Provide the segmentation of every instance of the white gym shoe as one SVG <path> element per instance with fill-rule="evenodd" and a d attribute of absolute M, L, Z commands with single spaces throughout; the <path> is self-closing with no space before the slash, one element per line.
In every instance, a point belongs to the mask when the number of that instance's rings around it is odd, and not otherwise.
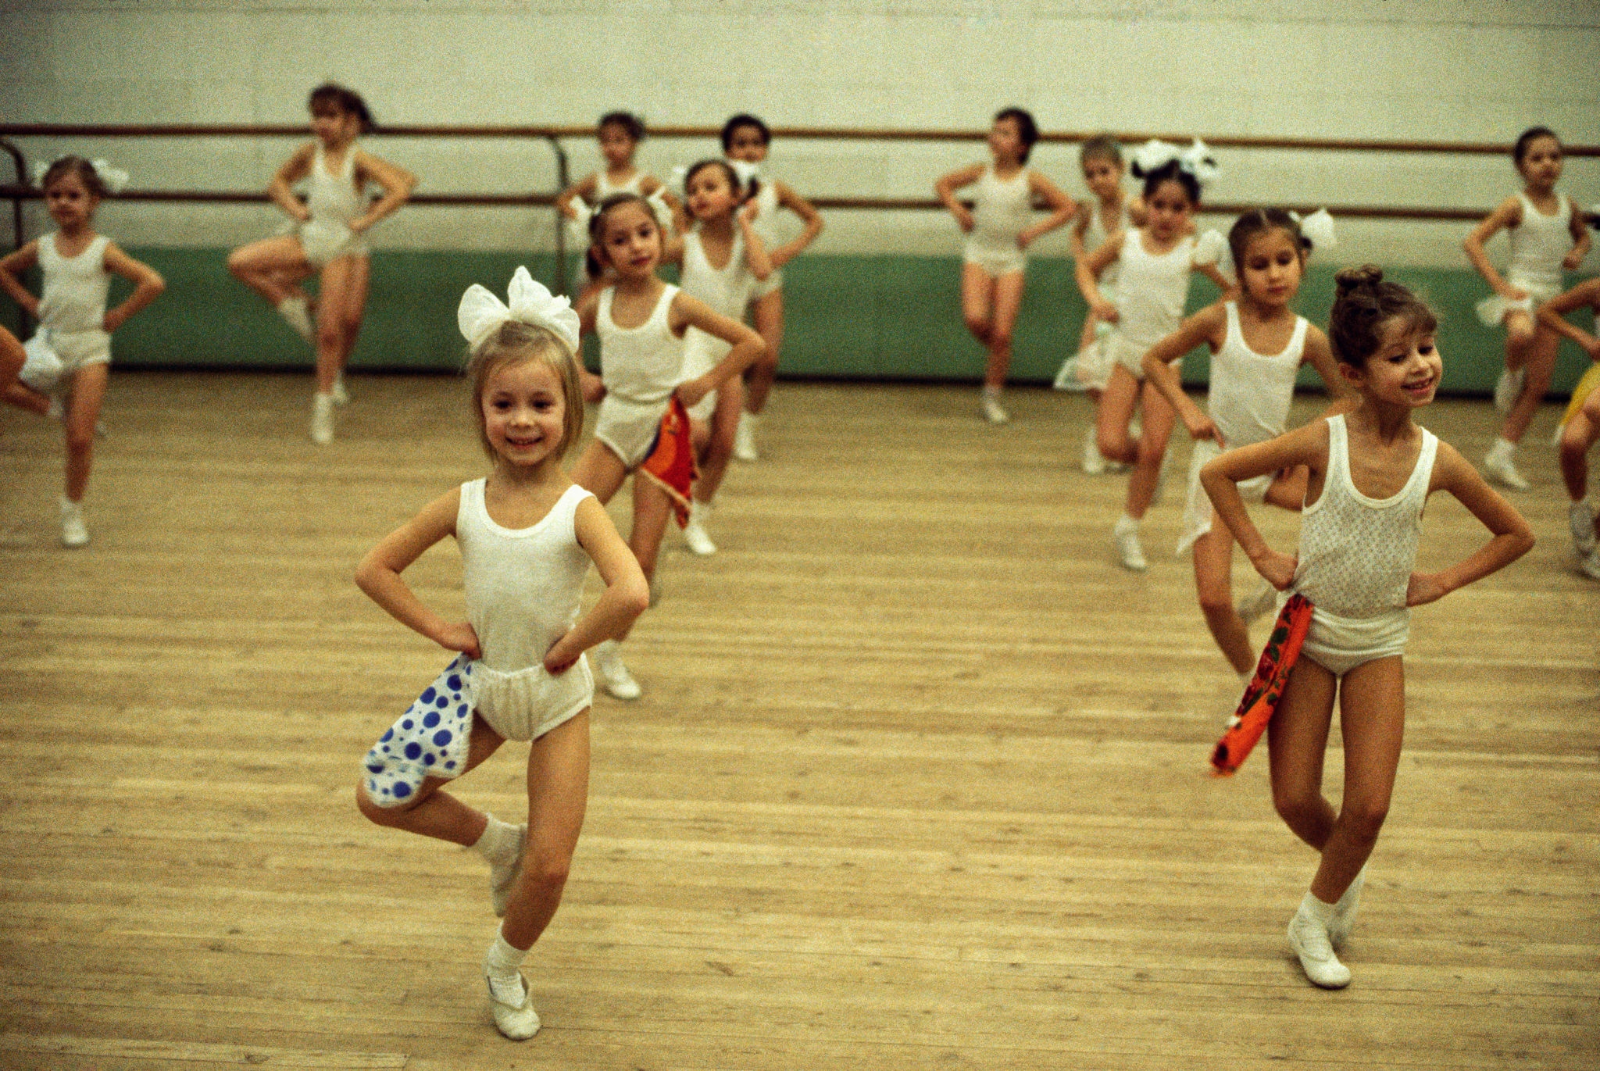
<path fill-rule="evenodd" d="M 76 548 L 87 545 L 91 541 L 83 518 L 81 504 L 72 502 L 63 496 L 59 499 L 60 507 L 61 541 L 65 547 Z"/>
<path fill-rule="evenodd" d="M 506 1037 L 513 1040 L 525 1040 L 533 1037 L 541 1027 L 539 1018 L 531 1003 L 531 995 L 525 979 L 519 971 L 511 981 L 496 978 L 486 967 L 484 976 L 489 989 L 492 1013 L 498 1030 Z"/>
<path fill-rule="evenodd" d="M 1134 571 L 1145 571 L 1147 565 L 1138 536 L 1138 522 L 1125 516 L 1117 521 L 1113 533 L 1114 545 L 1121 563 L 1124 568 Z"/>
<path fill-rule="evenodd" d="M 1514 406 L 1521 394 L 1526 380 L 1526 365 L 1514 372 L 1508 369 L 1503 369 L 1498 377 L 1492 398 L 1496 409 L 1503 413 L 1508 413 Z"/>
<path fill-rule="evenodd" d="M 605 640 L 593 647 L 595 665 L 601 676 L 604 688 L 612 697 L 623 700 L 634 700 L 641 696 L 642 690 L 621 659 L 619 642 L 615 640 Z"/>
<path fill-rule="evenodd" d="M 1580 557 L 1592 554 L 1596 548 L 1595 516 L 1588 502 L 1585 500 L 1572 503 L 1569 508 L 1569 525 L 1575 550 Z"/>
<path fill-rule="evenodd" d="M 296 333 L 300 335 L 307 343 L 315 344 L 316 328 L 310 313 L 309 302 L 304 294 L 285 297 L 277 306 L 277 311 Z"/>
<path fill-rule="evenodd" d="M 708 556 L 716 553 L 717 547 L 706 532 L 704 525 L 709 519 L 712 505 L 691 499 L 688 521 L 681 531 L 686 544 L 693 553 L 700 556 Z"/>
<path fill-rule="evenodd" d="M 1092 427 L 1087 430 L 1083 446 L 1081 465 L 1083 472 L 1089 475 L 1099 475 L 1105 473 L 1107 466 L 1107 461 L 1098 449 L 1096 429 Z"/>
<path fill-rule="evenodd" d="M 755 438 L 755 430 L 760 416 L 742 410 L 736 430 L 733 458 L 742 462 L 754 462 L 760 460 Z"/>
<path fill-rule="evenodd" d="M 985 391 L 981 397 L 982 413 L 986 421 L 993 425 L 1001 425 L 1009 422 L 1009 414 L 1000 403 L 998 396 Z"/>
<path fill-rule="evenodd" d="M 1321 988 L 1337 989 L 1347 986 L 1351 979 L 1351 972 L 1339 961 L 1330 943 L 1327 925 L 1316 918 L 1302 906 L 1291 919 L 1287 930 L 1290 946 L 1297 956 L 1308 979 Z"/>
<path fill-rule="evenodd" d="M 346 385 L 344 374 L 341 370 L 336 376 L 332 390 L 333 403 L 338 406 L 346 406 L 350 400 Z"/>
<path fill-rule="evenodd" d="M 1079 354 L 1074 354 L 1064 361 L 1053 382 L 1053 389 L 1062 391 L 1079 392 L 1085 392 L 1088 388 L 1087 384 L 1078 376 Z"/>
<path fill-rule="evenodd" d="M 1278 592 L 1269 582 L 1262 580 L 1256 590 L 1236 604 L 1236 611 L 1246 625 L 1276 609 Z"/>
<path fill-rule="evenodd" d="M 1485 455 L 1483 466 L 1485 473 L 1495 481 L 1510 489 L 1520 491 L 1528 490 L 1531 485 L 1514 466 L 1512 449 L 1498 440 Z"/>
<path fill-rule="evenodd" d="M 1582 573 L 1591 579 L 1600 580 L 1600 550 L 1595 550 L 1580 558 L 1579 568 Z"/>
<path fill-rule="evenodd" d="M 514 859 L 504 864 L 491 864 L 490 877 L 491 896 L 494 912 L 497 917 L 504 917 L 514 885 L 522 870 L 526 848 L 526 838 L 527 828 L 525 823 L 516 827 L 518 842 L 518 849 Z"/>
<path fill-rule="evenodd" d="M 334 399 L 331 393 L 326 394 L 319 392 L 314 395 L 310 432 L 312 440 L 319 445 L 331 444 L 334 438 Z"/>
<path fill-rule="evenodd" d="M 1360 901 L 1366 870 L 1365 865 L 1335 905 L 1333 915 L 1327 927 L 1328 936 L 1332 947 L 1336 949 L 1342 946 L 1352 932 Z"/>

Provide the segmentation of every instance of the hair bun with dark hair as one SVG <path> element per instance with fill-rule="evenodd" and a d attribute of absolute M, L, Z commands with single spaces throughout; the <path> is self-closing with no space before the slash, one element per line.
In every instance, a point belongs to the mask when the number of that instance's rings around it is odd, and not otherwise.
<path fill-rule="evenodd" d="M 1383 270 L 1375 265 L 1367 264 L 1356 268 L 1345 268 L 1336 273 L 1335 280 L 1340 294 L 1356 289 L 1374 287 L 1383 281 Z"/>

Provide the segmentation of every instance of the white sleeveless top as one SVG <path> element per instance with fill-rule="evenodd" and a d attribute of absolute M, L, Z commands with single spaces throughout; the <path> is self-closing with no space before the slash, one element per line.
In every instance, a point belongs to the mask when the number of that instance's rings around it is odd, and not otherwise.
<path fill-rule="evenodd" d="M 38 240 L 38 260 L 43 276 L 39 318 L 44 327 L 58 333 L 102 332 L 110 279 L 104 265 L 105 253 L 111 241 L 105 235 L 97 235 L 82 252 L 71 258 L 61 256 L 56 244 L 58 232 L 51 232 Z"/>
<path fill-rule="evenodd" d="M 1224 344 L 1211 358 L 1208 394 L 1208 412 L 1230 449 L 1261 442 L 1285 432 L 1298 371 L 1301 363 L 1308 322 L 1298 315 L 1289 341 L 1282 351 L 1272 356 L 1255 353 L 1245 342 L 1236 302 L 1225 302 L 1227 322 Z"/>
<path fill-rule="evenodd" d="M 758 172 L 757 177 L 759 184 L 754 200 L 757 207 L 757 214 L 752 224 L 752 228 L 769 249 L 778 243 L 778 215 L 780 208 L 775 181 L 768 175 Z"/>
<path fill-rule="evenodd" d="M 1554 216 L 1542 214 L 1525 194 L 1518 193 L 1522 208 L 1521 224 L 1509 230 L 1511 256 L 1507 273 L 1554 293 L 1559 292 L 1563 282 L 1561 261 L 1573 246 L 1570 228 L 1572 203 L 1566 196 L 1557 195 L 1561 206 Z"/>
<path fill-rule="evenodd" d="M 314 155 L 310 172 L 307 206 L 313 220 L 335 220 L 345 225 L 363 212 L 363 199 L 355 184 L 355 158 L 358 145 L 353 141 L 347 146 L 339 173 L 328 172 L 323 144 L 319 141 L 314 145 Z"/>
<path fill-rule="evenodd" d="M 608 392 L 630 402 L 652 404 L 666 400 L 682 379 L 683 339 L 671 333 L 669 319 L 670 307 L 680 288 L 667 284 L 648 319 L 638 327 L 625 329 L 616 325 L 612 317 L 613 287 L 607 287 L 600 293 L 595 320 L 596 333 L 600 341 L 602 380 Z"/>
<path fill-rule="evenodd" d="M 1033 210 L 1028 168 L 1023 168 L 1008 181 L 997 178 L 993 165 L 988 165 L 978 180 L 974 191 L 973 227 L 968 240 L 977 249 L 1018 252 L 1017 237 L 1028 225 Z"/>
<path fill-rule="evenodd" d="M 715 311 L 728 317 L 741 318 L 756 281 L 746 262 L 744 240 L 736 226 L 727 263 L 720 269 L 713 268 L 707 260 L 699 232 L 694 230 L 684 236 L 684 249 L 680 285 L 685 293 L 704 302 Z"/>
<path fill-rule="evenodd" d="M 485 478 L 462 484 L 455 534 L 462 554 L 468 619 L 479 639 L 483 664 L 496 671 L 509 673 L 542 664 L 546 651 L 576 622 L 584 582 L 591 560 L 575 538 L 575 514 L 579 503 L 591 493 L 573 484 L 539 522 L 526 529 L 507 529 L 492 521 L 484 503 Z"/>
<path fill-rule="evenodd" d="M 1409 578 L 1415 566 L 1421 517 L 1426 502 L 1438 441 L 1432 433 L 1422 428 L 1423 443 L 1411 477 L 1400 491 L 1387 499 L 1371 499 L 1356 489 L 1350 477 L 1347 430 L 1343 414 L 1328 417 L 1329 461 L 1323 491 L 1317 501 L 1304 506 L 1294 587 L 1319 610 L 1346 618 L 1370 618 L 1405 609 Z"/>
<path fill-rule="evenodd" d="M 619 185 L 614 185 L 610 182 L 605 169 L 601 169 L 596 174 L 596 184 L 594 192 L 594 204 L 599 205 L 608 197 L 621 193 L 630 193 L 643 196 L 643 184 L 646 174 L 641 170 L 636 170 L 633 178 L 627 182 Z"/>
<path fill-rule="evenodd" d="M 1165 254 L 1153 255 L 1143 250 L 1141 230 L 1126 230 L 1120 253 L 1121 268 L 1116 303 L 1120 315 L 1116 328 L 1126 343 L 1142 352 L 1175 330 L 1182 318 L 1196 245 L 1194 236 L 1184 236 Z"/>
<path fill-rule="evenodd" d="M 1114 227 L 1109 230 L 1104 226 L 1101 209 L 1097 201 L 1093 202 L 1087 225 L 1082 235 L 1082 243 L 1086 253 L 1091 254 L 1103 246 L 1112 234 L 1132 230 L 1128 198 L 1124 196 Z M 1097 281 L 1102 293 L 1116 286 L 1120 273 L 1120 260 L 1107 266 Z"/>

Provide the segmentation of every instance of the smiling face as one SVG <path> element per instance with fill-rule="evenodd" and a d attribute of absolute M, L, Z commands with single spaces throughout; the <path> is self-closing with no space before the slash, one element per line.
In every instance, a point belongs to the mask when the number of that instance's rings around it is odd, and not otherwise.
<path fill-rule="evenodd" d="M 651 275 L 662 256 L 662 236 L 654 216 L 643 202 L 629 201 L 607 210 L 600 223 L 597 246 L 601 260 L 622 277 L 636 279 Z"/>
<path fill-rule="evenodd" d="M 1173 240 L 1180 235 L 1192 216 L 1194 204 L 1183 184 L 1174 178 L 1160 184 L 1146 199 L 1147 213 L 1147 225 L 1153 237 L 1164 242 Z"/>
<path fill-rule="evenodd" d="M 1533 138 L 1528 143 L 1521 159 L 1517 161 L 1517 169 L 1529 186 L 1541 190 L 1551 190 L 1559 179 L 1563 169 L 1563 154 L 1560 142 L 1553 136 L 1545 135 Z"/>
<path fill-rule="evenodd" d="M 737 206 L 738 197 L 729 179 L 728 169 L 718 165 L 708 165 L 699 168 L 689 178 L 686 185 L 686 199 L 690 213 L 698 221 L 714 220 L 730 215 Z"/>
<path fill-rule="evenodd" d="M 1384 323 L 1378 333 L 1381 340 L 1378 348 L 1360 367 L 1341 365 L 1353 385 L 1371 400 L 1408 409 L 1421 408 L 1433 400 L 1442 376 L 1442 358 L 1438 351 L 1434 334 L 1418 326 L 1407 317 L 1395 317 Z"/>
<path fill-rule="evenodd" d="M 1283 307 L 1294 297 L 1300 286 L 1304 264 L 1304 254 L 1293 234 L 1279 226 L 1258 233 L 1250 239 L 1239 264 L 1240 282 L 1245 295 L 1256 304 L 1268 307 Z"/>
<path fill-rule="evenodd" d="M 762 136 L 760 129 L 752 125 L 745 124 L 737 127 L 731 133 L 725 155 L 731 159 L 757 164 L 764 161 L 768 152 L 768 144 Z"/>
<path fill-rule="evenodd" d="M 547 359 L 533 355 L 505 360 L 487 374 L 479 400 L 484 438 L 498 462 L 521 469 L 535 468 L 547 462 L 557 463 L 565 449 L 566 428 L 566 396 L 562 377 Z"/>
<path fill-rule="evenodd" d="M 53 221 L 63 230 L 72 231 L 85 226 L 91 221 L 99 200 L 88 188 L 79 174 L 70 170 L 65 170 L 49 184 L 45 192 L 47 209 Z"/>

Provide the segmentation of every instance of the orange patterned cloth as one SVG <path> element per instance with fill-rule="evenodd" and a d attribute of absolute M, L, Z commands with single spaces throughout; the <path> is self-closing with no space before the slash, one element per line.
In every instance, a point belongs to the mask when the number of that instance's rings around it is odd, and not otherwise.
<path fill-rule="evenodd" d="M 671 499 L 679 528 L 685 527 L 688 519 L 691 489 L 698 474 L 692 440 L 690 417 L 681 401 L 674 395 L 660 423 L 655 443 L 638 470 L 665 490 Z"/>
<path fill-rule="evenodd" d="M 1230 719 L 1225 732 L 1213 751 L 1211 763 L 1217 776 L 1231 775 L 1241 766 L 1265 730 L 1280 701 L 1291 670 L 1298 657 L 1312 621 L 1313 606 L 1303 595 L 1296 593 L 1287 600 L 1274 625 L 1253 677 L 1246 689 L 1236 712 Z"/>

